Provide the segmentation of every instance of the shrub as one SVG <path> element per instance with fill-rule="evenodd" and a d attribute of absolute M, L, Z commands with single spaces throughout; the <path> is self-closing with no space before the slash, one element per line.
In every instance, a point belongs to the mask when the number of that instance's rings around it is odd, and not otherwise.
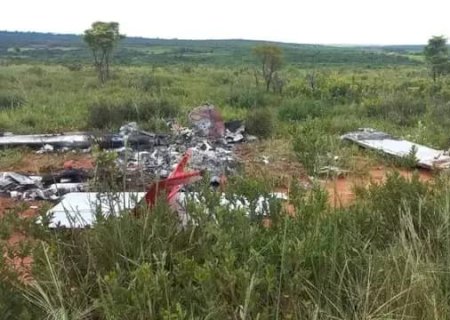
<path fill-rule="evenodd" d="M 31 306 L 28 304 L 26 299 L 23 294 L 22 290 L 18 289 L 14 284 L 7 281 L 0 280 L 0 310 L 3 319 L 19 320 L 21 319 L 23 320 L 32 319 L 38 316 L 38 314 L 33 314 Z"/>
<path fill-rule="evenodd" d="M 226 101 L 228 104 L 234 107 L 247 108 L 258 107 L 262 107 L 267 106 L 268 100 L 264 92 L 259 90 L 249 89 L 244 90 L 236 90 L 238 91 L 233 90 L 229 95 Z"/>
<path fill-rule="evenodd" d="M 273 135 L 276 125 L 276 121 L 274 115 L 272 111 L 266 108 L 261 109 L 253 109 L 249 111 L 245 120 L 245 124 L 247 132 L 254 135 L 258 136 L 262 138 L 267 138 Z"/>
<path fill-rule="evenodd" d="M 76 72 L 77 71 L 81 71 L 83 69 L 83 65 L 80 63 L 72 63 L 68 64 L 63 65 L 70 71 Z"/>
<path fill-rule="evenodd" d="M 336 136 L 331 136 L 326 132 L 324 127 L 329 124 L 318 120 L 311 120 L 298 127 L 294 127 L 291 133 L 293 140 L 293 148 L 299 160 L 308 174 L 313 176 L 318 174 L 323 166 L 333 166 L 344 167 L 347 165 L 345 157 L 338 157 L 336 160 L 335 157 L 342 152 L 340 146 L 340 141 Z"/>
<path fill-rule="evenodd" d="M 367 116 L 384 120 L 388 120 L 400 125 L 412 125 L 417 121 L 417 117 L 423 115 L 426 111 L 426 104 L 424 98 L 414 98 L 403 94 L 398 95 L 394 95 L 381 98 L 381 100 L 367 104 L 365 106 Z"/>
<path fill-rule="evenodd" d="M 433 123 L 443 127 L 444 128 L 448 129 L 450 125 L 450 101 L 445 102 L 443 101 L 438 101 L 438 102 L 431 105 L 429 109 L 429 111 L 430 117 Z"/>
<path fill-rule="evenodd" d="M 11 109 L 16 108 L 22 106 L 25 102 L 25 98 L 22 96 L 14 93 L 6 92 L 0 92 L 0 110 L 3 109 Z"/>
<path fill-rule="evenodd" d="M 27 73 L 35 75 L 40 77 L 41 76 L 44 74 L 44 69 L 38 66 L 31 66 L 33 67 L 28 68 Z"/>
<path fill-rule="evenodd" d="M 168 118 L 172 118 L 178 115 L 180 110 L 178 103 L 173 100 L 162 98 L 152 98 L 150 99 L 146 99 L 136 105 L 136 109 L 138 116 L 136 120 L 146 121 L 156 117 Z"/>
<path fill-rule="evenodd" d="M 421 239 L 431 240 L 430 236 L 433 230 L 438 230 L 440 225 L 445 222 L 440 219 L 444 218 L 435 210 L 436 203 L 435 200 L 440 198 L 445 199 L 439 192 L 439 187 L 435 186 L 434 190 L 427 184 L 419 180 L 419 176 L 416 174 L 410 179 L 401 176 L 397 171 L 388 175 L 385 183 L 381 186 L 374 184 L 367 189 L 360 190 L 360 196 L 367 201 L 364 205 L 366 209 L 372 213 L 372 218 L 377 219 L 377 223 L 372 225 L 372 227 L 377 226 L 372 231 L 382 246 L 389 245 L 388 241 L 392 241 L 397 235 L 398 230 L 405 221 L 402 220 L 406 217 L 410 218 L 412 225 L 407 227 L 413 229 Z"/>
<path fill-rule="evenodd" d="M 314 118 L 323 116 L 327 112 L 327 108 L 323 101 L 309 100 L 288 100 L 284 102 L 279 111 L 279 116 L 281 120 L 290 121 L 299 121 L 304 120 L 308 118 Z"/>
<path fill-rule="evenodd" d="M 128 121 L 149 122 L 155 118 L 171 118 L 176 116 L 179 112 L 179 105 L 172 101 L 162 98 L 149 98 L 138 101 L 127 100 L 111 102 L 107 100 L 100 101 L 94 104 L 89 107 L 88 121 L 88 127 L 101 129 L 106 128 L 116 128 Z"/>
<path fill-rule="evenodd" d="M 162 88 L 171 86 L 173 82 L 173 80 L 168 77 L 159 76 L 150 74 L 146 75 L 143 75 L 140 80 L 139 85 L 139 86 L 143 91 L 147 92 L 151 91 L 155 91 L 159 92 Z"/>

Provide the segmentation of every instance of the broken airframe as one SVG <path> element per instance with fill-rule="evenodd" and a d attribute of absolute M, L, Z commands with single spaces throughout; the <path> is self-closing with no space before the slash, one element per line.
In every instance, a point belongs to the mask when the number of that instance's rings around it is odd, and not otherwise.
<path fill-rule="evenodd" d="M 412 151 L 414 151 L 418 166 L 429 169 L 450 169 L 450 156 L 447 151 L 438 150 L 406 140 L 400 139 L 386 133 L 369 128 L 362 128 L 357 131 L 344 134 L 341 138 L 355 143 L 362 147 L 378 151 L 393 156 L 401 158 L 410 155 Z"/>

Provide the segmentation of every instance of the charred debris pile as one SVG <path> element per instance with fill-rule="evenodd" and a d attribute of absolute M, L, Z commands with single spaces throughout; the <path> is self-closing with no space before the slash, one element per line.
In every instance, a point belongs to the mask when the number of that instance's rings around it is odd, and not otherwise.
<path fill-rule="evenodd" d="M 233 150 L 236 144 L 256 140 L 256 137 L 246 134 L 243 122 L 238 120 L 227 122 L 223 121 L 219 111 L 214 106 L 206 105 L 195 108 L 189 115 L 191 127 L 183 127 L 173 122 L 170 124 L 171 132 L 167 134 L 151 133 L 140 129 L 136 123 L 130 123 L 123 125 L 117 133 L 97 134 L 85 132 L 54 134 L 16 135 L 9 133 L 0 134 L 0 147 L 13 147 L 24 146 L 36 149 L 38 153 L 61 152 L 76 150 L 83 152 L 90 152 L 95 145 L 102 149 L 117 153 L 116 164 L 119 173 L 126 177 L 130 188 L 141 188 L 133 191 L 142 191 L 146 184 L 158 179 L 166 178 L 189 148 L 192 155 L 189 166 L 195 170 L 200 170 L 208 172 L 212 183 L 218 183 L 222 176 L 232 174 L 237 170 L 237 160 Z M 63 195 L 70 192 L 84 192 L 89 190 L 88 180 L 93 177 L 93 173 L 80 169 L 68 167 L 57 173 L 46 176 L 35 176 L 12 172 L 0 172 L 0 196 L 12 197 L 24 200 L 57 200 Z"/>

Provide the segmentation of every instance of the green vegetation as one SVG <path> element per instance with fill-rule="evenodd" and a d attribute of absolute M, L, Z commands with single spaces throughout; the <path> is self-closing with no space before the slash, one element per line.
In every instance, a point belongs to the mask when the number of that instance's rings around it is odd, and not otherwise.
<path fill-rule="evenodd" d="M 270 217 L 220 206 L 217 194 L 200 184 L 194 187 L 206 198 L 203 202 L 189 204 L 192 221 L 183 228 L 164 204 L 147 213 L 143 207 L 141 214 L 101 219 L 92 229 L 49 231 L 44 218 L 42 225 L 35 223 L 38 218 L 21 219 L 16 216 L 25 208 L 14 208 L 5 214 L 0 225 L 0 242 L 7 255 L 0 255 L 0 312 L 5 319 L 318 319 L 449 319 L 450 203 L 450 178 L 443 172 L 431 183 L 420 182 L 418 175 L 409 180 L 396 173 L 389 175 L 385 184 L 376 184 L 357 190 L 354 202 L 340 209 L 330 205 L 327 193 L 318 181 L 321 167 L 332 166 L 351 170 L 354 155 L 362 156 L 361 150 L 338 139 L 340 134 L 362 127 L 372 127 L 434 147 L 450 149 L 450 77 L 443 75 L 432 82 L 420 48 L 338 48 L 322 46 L 280 44 L 285 63 L 277 72 L 284 82 L 281 90 L 269 90 L 258 84 L 252 48 L 262 43 L 247 41 L 206 41 L 123 39 L 113 59 L 116 65 L 105 85 L 99 82 L 87 50 L 78 36 L 0 33 L 0 132 L 34 133 L 85 130 L 115 130 L 126 121 L 135 121 L 148 130 L 166 130 L 165 120 L 173 117 L 183 124 L 190 109 L 208 102 L 219 107 L 225 119 L 244 119 L 250 131 L 265 139 L 272 139 L 294 154 L 314 183 L 308 190 L 296 179 L 286 186 L 295 214 L 286 214 L 284 206 L 274 199 L 270 201 Z M 259 197 L 275 190 L 278 185 L 270 175 L 246 176 L 243 171 L 241 176 L 230 177 L 225 191 L 228 197 L 247 197 L 254 206 Z M 99 169 L 93 182 L 107 186 L 109 180 L 115 180 L 114 154 L 95 151 Z M 25 284 L 12 269 L 8 259 L 33 254 L 32 279 Z M 1 150 L 0 167 L 9 167 L 25 150 Z M 16 251 L 6 250 L 8 241 L 14 232 L 28 235 Z M 415 149 L 398 164 L 408 169 L 416 163 Z M 384 160 L 365 152 L 363 157 Z"/>
<path fill-rule="evenodd" d="M 94 65 L 97 71 L 99 78 L 102 83 L 106 82 L 110 76 L 110 67 L 113 51 L 119 42 L 124 36 L 119 33 L 119 24 L 115 22 L 105 23 L 107 22 L 95 22 L 90 29 L 86 30 L 84 34 L 83 39 L 86 43 L 91 51 L 94 59 Z"/>
<path fill-rule="evenodd" d="M 254 48 L 253 52 L 260 62 L 261 66 L 261 70 L 260 72 L 265 82 L 266 86 L 267 93 L 271 87 L 271 86 L 275 88 L 274 82 L 277 74 L 276 73 L 280 68 L 283 62 L 282 57 L 283 52 L 280 47 L 274 46 L 259 46 Z"/>
<path fill-rule="evenodd" d="M 447 45 L 447 39 L 443 36 L 433 36 L 429 41 L 427 45 L 424 50 L 426 60 L 430 64 L 433 81 L 436 81 L 437 77 L 450 72 L 450 58 Z"/>
<path fill-rule="evenodd" d="M 279 43 L 245 40 L 206 40 L 150 39 L 127 37 L 119 43 L 113 61 L 125 65 L 143 65 L 192 64 L 230 66 L 239 67 L 245 64 L 257 64 L 251 52 L 255 46 L 264 45 L 277 45 L 283 50 L 285 61 L 290 64 L 306 67 L 321 65 L 358 65 L 370 68 L 386 65 L 416 65 L 421 63 L 416 59 L 418 52 L 424 48 L 407 46 L 393 47 L 340 47 L 306 44 Z M 32 62 L 51 63 L 89 63 L 92 58 L 87 46 L 83 43 L 82 36 L 76 35 L 61 35 L 37 33 L 5 32 L 0 31 L 0 60 L 7 59 L 16 63 Z"/>

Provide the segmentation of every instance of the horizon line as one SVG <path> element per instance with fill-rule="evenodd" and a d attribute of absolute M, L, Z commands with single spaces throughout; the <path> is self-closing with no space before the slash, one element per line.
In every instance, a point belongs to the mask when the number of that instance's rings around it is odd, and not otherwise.
<path fill-rule="evenodd" d="M 232 38 L 177 38 L 179 37 L 169 38 L 153 37 L 134 35 L 125 35 L 126 38 L 134 38 L 146 40 L 168 40 L 191 41 L 245 41 L 262 42 L 275 43 L 297 45 L 315 45 L 326 46 L 349 47 L 360 47 L 369 46 L 373 47 L 396 46 L 425 46 L 426 43 L 360 43 L 307 43 L 284 41 L 279 41 L 263 39 Z M 0 32 L 15 33 L 36 33 L 53 35 L 60 36 L 82 36 L 82 33 L 62 33 L 50 31 L 12 30 L 5 30 L 0 30 Z"/>

